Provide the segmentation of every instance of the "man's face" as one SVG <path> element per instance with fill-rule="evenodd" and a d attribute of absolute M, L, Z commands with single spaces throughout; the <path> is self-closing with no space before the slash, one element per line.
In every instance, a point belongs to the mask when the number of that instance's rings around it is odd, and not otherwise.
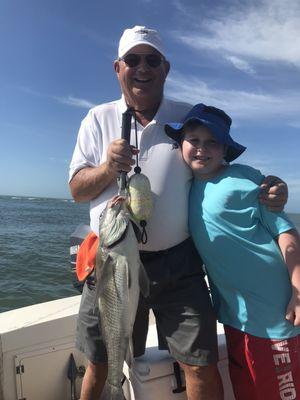
<path fill-rule="evenodd" d="M 127 52 L 125 56 L 129 54 L 141 55 L 138 65 L 131 67 L 123 60 L 119 60 L 115 61 L 114 66 L 121 88 L 126 100 L 127 104 L 137 109 L 150 107 L 156 104 L 159 104 L 162 98 L 164 83 L 169 70 L 169 63 L 164 59 L 156 68 L 148 64 L 146 55 L 156 55 L 162 57 L 158 51 L 149 45 L 138 45 Z"/>

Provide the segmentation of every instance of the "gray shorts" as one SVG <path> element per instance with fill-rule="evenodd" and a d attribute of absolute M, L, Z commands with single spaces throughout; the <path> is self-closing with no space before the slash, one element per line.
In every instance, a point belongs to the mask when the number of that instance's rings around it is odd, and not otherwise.
<path fill-rule="evenodd" d="M 170 249 L 157 252 L 141 252 L 141 259 L 151 281 L 150 296 L 145 300 L 141 295 L 133 334 L 134 356 L 144 355 L 148 326 L 149 310 L 151 307 L 155 315 L 160 349 L 168 349 L 172 356 L 177 360 L 190 365 L 209 365 L 218 361 L 218 355 L 216 325 L 216 317 L 213 310 L 202 268 L 202 262 L 191 240 L 188 239 L 182 243 Z M 76 347 L 83 352 L 90 361 L 97 363 L 106 361 L 106 351 L 101 335 L 101 329 L 98 316 L 99 311 L 95 305 L 95 287 L 91 277 L 84 285 L 77 325 Z"/>

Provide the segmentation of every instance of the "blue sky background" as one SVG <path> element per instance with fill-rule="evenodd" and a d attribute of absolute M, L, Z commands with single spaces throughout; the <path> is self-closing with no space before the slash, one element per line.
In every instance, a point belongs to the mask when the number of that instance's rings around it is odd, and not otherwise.
<path fill-rule="evenodd" d="M 172 68 L 167 81 L 165 93 L 169 97 L 194 103 L 201 102 L 223 108 L 231 115 L 234 121 L 231 135 L 249 148 L 239 162 L 248 163 L 268 174 L 275 174 L 287 181 L 290 191 L 288 211 L 300 211 L 300 2 L 296 0 L 229 1 L 169 0 L 117 0 L 113 1 L 99 0 L 2 0 L 0 4 L 0 141 L 0 194 L 70 198 L 67 182 L 68 166 L 73 150 L 80 122 L 91 106 L 120 97 L 119 87 L 112 66 L 120 36 L 125 28 L 137 25 L 145 25 L 159 30 L 165 44 L 166 52 Z"/>

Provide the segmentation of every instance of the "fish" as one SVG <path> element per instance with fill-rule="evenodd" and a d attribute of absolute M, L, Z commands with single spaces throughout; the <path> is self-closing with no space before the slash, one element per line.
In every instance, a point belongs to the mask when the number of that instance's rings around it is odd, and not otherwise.
<path fill-rule="evenodd" d="M 122 388 L 123 368 L 124 360 L 131 366 L 133 359 L 132 334 L 140 293 L 147 297 L 149 293 L 149 280 L 140 259 L 138 245 L 139 229 L 134 223 L 124 196 L 117 195 L 109 201 L 99 220 L 99 244 L 97 252 L 95 269 L 96 285 L 96 300 L 98 304 L 101 328 L 104 342 L 106 347 L 108 364 L 108 372 L 106 384 L 106 390 L 107 398 L 111 400 L 123 400 L 124 396 Z"/>

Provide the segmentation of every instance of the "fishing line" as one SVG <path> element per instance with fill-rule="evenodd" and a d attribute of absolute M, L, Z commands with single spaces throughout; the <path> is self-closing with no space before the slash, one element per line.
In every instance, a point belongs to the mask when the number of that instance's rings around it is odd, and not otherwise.
<path fill-rule="evenodd" d="M 135 136 L 135 147 L 138 148 L 138 142 L 137 125 L 137 121 L 136 114 L 134 109 L 132 109 L 132 111 L 134 118 Z M 134 156 L 136 156 L 136 167 L 134 168 L 134 172 L 137 173 L 141 173 L 141 168 L 139 166 L 139 160 L 138 153 Z"/>
<path fill-rule="evenodd" d="M 146 220 L 142 220 L 139 222 L 142 229 L 141 236 L 141 240 L 142 244 L 146 244 L 148 239 L 148 236 L 146 231 L 146 227 L 147 223 Z M 135 146 L 137 150 L 138 148 L 138 138 L 137 121 L 135 109 L 131 108 L 131 112 L 134 118 L 135 141 Z M 141 168 L 139 165 L 139 154 L 138 152 L 135 156 L 136 160 L 136 165 L 134 169 L 135 174 L 140 174 L 141 172 Z"/>

